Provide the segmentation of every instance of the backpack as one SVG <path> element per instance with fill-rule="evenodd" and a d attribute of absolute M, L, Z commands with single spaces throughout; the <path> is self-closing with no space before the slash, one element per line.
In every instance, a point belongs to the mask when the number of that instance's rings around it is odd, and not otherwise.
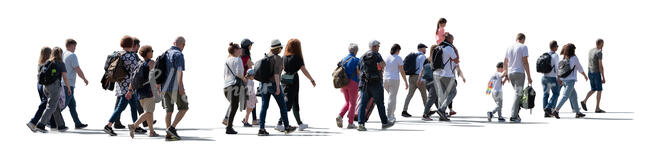
<path fill-rule="evenodd" d="M 115 57 L 119 51 L 116 51 L 107 56 L 107 58 L 105 62 L 104 68 L 105 72 L 100 82 L 104 90 L 108 90 L 110 91 L 114 90 L 114 82 L 109 82 L 108 79 L 107 75 L 108 69 L 111 63 L 111 62 Z"/>
<path fill-rule="evenodd" d="M 61 78 L 62 73 L 59 71 L 57 71 L 55 62 L 51 61 L 47 61 L 42 65 L 40 66 L 38 76 L 38 83 L 42 85 L 48 85 L 52 84 L 56 81 Z"/>
<path fill-rule="evenodd" d="M 159 84 L 164 85 L 168 75 L 167 64 L 168 59 L 167 55 L 167 51 L 156 58 L 154 66 L 154 71 L 155 73 L 160 75 L 155 75 L 155 80 L 156 84 Z"/>
<path fill-rule="evenodd" d="M 537 72 L 542 73 L 548 73 L 552 71 L 554 67 L 552 64 L 552 58 L 550 54 L 548 53 L 544 53 L 537 59 L 536 66 Z"/>
<path fill-rule="evenodd" d="M 273 57 L 274 56 L 267 56 L 257 61 L 254 65 L 254 79 L 261 82 L 265 83 L 266 82 L 270 82 L 270 78 L 273 76 L 274 72 L 272 63 Z"/>
<path fill-rule="evenodd" d="M 350 61 L 353 57 L 350 57 L 343 62 L 339 62 L 337 65 L 337 67 L 332 74 L 333 80 L 334 88 L 341 88 L 345 86 L 349 83 L 349 80 L 346 69 L 345 69 L 344 65 Z"/>
<path fill-rule="evenodd" d="M 128 71 L 124 62 L 122 58 L 125 53 L 126 55 L 126 52 L 122 51 L 118 52 L 114 52 L 115 55 L 111 60 L 110 64 L 107 69 L 106 73 L 107 81 L 110 82 L 114 82 L 123 81 L 128 75 Z"/>
<path fill-rule="evenodd" d="M 149 67 L 146 61 L 140 61 L 135 72 L 135 74 L 132 79 L 132 81 L 131 83 L 134 89 L 139 89 L 144 87 L 149 81 Z"/>
<path fill-rule="evenodd" d="M 361 67 L 361 72 L 363 72 L 361 78 L 363 80 L 367 83 L 371 82 L 374 83 L 380 83 L 381 81 L 382 76 L 379 70 L 378 65 L 378 56 L 371 52 L 368 52 L 362 56 L 363 60 Z"/>
<path fill-rule="evenodd" d="M 524 90 L 524 93 L 521 99 L 520 106 L 521 108 L 526 109 L 533 109 L 535 105 L 535 103 L 534 105 L 536 93 L 535 91 L 531 86 L 527 86 Z M 532 111 L 531 112 L 532 114 Z"/>
<path fill-rule="evenodd" d="M 572 69 L 570 66 L 570 60 L 568 59 L 564 59 L 559 62 L 558 76 L 561 78 L 565 78 L 567 77 L 574 71 L 575 67 L 575 65 Z"/>
<path fill-rule="evenodd" d="M 422 79 L 425 79 L 427 81 L 432 81 L 433 79 L 433 71 L 432 64 L 430 63 L 428 63 L 423 66 Z"/>
<path fill-rule="evenodd" d="M 449 59 L 445 62 L 443 62 L 443 48 L 447 46 L 451 46 L 446 42 L 442 42 L 441 44 L 434 48 L 432 65 L 433 71 L 440 69 L 444 69 L 445 65 L 452 59 Z"/>
<path fill-rule="evenodd" d="M 403 67 L 406 74 L 407 75 L 416 75 L 418 74 L 417 69 L 417 58 L 418 58 L 420 54 L 418 53 L 413 52 L 411 53 L 405 57 L 404 62 L 404 67 Z"/>

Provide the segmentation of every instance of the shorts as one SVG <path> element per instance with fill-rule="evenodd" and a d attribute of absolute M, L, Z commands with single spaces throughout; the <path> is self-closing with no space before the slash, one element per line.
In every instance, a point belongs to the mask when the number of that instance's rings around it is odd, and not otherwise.
<path fill-rule="evenodd" d="M 589 71 L 588 76 L 591 88 L 591 91 L 602 91 L 602 81 L 601 74 L 598 72 L 594 73 L 590 72 Z"/>
<path fill-rule="evenodd" d="M 188 110 L 188 104 L 189 104 L 187 100 L 188 100 L 186 95 L 181 95 L 177 92 L 166 92 L 162 95 L 164 96 L 163 103 L 163 107 L 168 113 L 174 111 L 174 102 L 177 106 L 177 109 L 180 110 Z M 175 96 L 172 95 L 176 94 L 175 95 Z"/>
<path fill-rule="evenodd" d="M 153 97 L 148 97 L 150 98 L 146 98 L 140 99 L 140 104 L 142 107 L 145 113 L 146 112 L 154 112 L 155 108 L 155 102 Z"/>

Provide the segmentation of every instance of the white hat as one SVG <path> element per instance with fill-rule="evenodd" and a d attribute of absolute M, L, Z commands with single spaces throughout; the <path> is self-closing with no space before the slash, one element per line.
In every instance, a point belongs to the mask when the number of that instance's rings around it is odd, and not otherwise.
<path fill-rule="evenodd" d="M 281 43 L 278 39 L 273 39 L 275 40 L 272 40 L 271 44 L 271 48 L 281 48 L 283 47 Z"/>

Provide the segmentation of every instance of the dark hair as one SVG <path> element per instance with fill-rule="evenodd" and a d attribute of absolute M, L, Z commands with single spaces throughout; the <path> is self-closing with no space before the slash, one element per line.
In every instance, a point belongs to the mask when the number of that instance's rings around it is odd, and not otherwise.
<path fill-rule="evenodd" d="M 558 46 L 557 41 L 553 40 L 549 43 L 549 48 L 551 49 L 559 47 Z"/>
<path fill-rule="evenodd" d="M 301 58 L 303 57 L 301 46 L 301 42 L 297 39 L 293 38 L 295 39 L 290 39 L 287 43 L 287 45 L 284 53 L 283 56 L 286 56 L 295 55 Z"/>
<path fill-rule="evenodd" d="M 139 51 L 139 55 L 144 58 L 146 58 L 146 56 L 149 52 L 153 52 L 153 50 L 151 46 L 149 45 L 144 45 L 146 46 L 142 46 Z"/>
<path fill-rule="evenodd" d="M 75 40 L 70 38 L 71 39 L 67 39 L 65 45 L 67 47 L 71 46 L 72 45 L 76 45 L 77 43 Z"/>
<path fill-rule="evenodd" d="M 135 45 L 140 45 L 140 40 L 138 38 L 134 37 L 133 38 L 133 42 L 134 44 L 132 45 L 137 46 Z"/>
<path fill-rule="evenodd" d="M 430 54 L 428 58 L 426 59 L 429 60 L 430 62 L 433 61 L 434 54 L 435 50 L 438 45 L 434 44 L 432 46 L 431 44 Z"/>
<path fill-rule="evenodd" d="M 120 40 L 120 46 L 123 48 L 129 48 L 133 47 L 134 43 L 134 41 L 133 37 L 126 35 Z"/>
<path fill-rule="evenodd" d="M 604 40 L 599 38 L 598 40 L 597 38 L 596 44 L 599 45 L 604 43 Z"/>
<path fill-rule="evenodd" d="M 61 62 L 62 60 L 62 52 L 63 52 L 61 48 L 59 47 L 54 47 L 52 51 L 51 58 L 50 56 L 50 61 L 57 61 Z"/>
<path fill-rule="evenodd" d="M 565 45 L 564 45 L 561 52 L 561 55 L 564 55 L 565 58 L 569 58 L 575 56 L 575 54 L 576 46 L 574 44 L 570 43 L 569 43 Z"/>
<path fill-rule="evenodd" d="M 228 52 L 231 56 L 232 55 L 234 54 L 236 50 L 241 49 L 241 47 L 239 46 L 240 45 L 232 42 L 229 43 Z"/>
<path fill-rule="evenodd" d="M 43 64 L 50 58 L 52 51 L 53 50 L 49 47 L 43 47 L 42 49 L 41 47 L 40 55 L 38 63 L 39 66 Z"/>
<path fill-rule="evenodd" d="M 518 39 L 516 40 L 525 40 L 526 37 L 525 36 L 523 33 L 518 33 L 516 38 Z"/>
<path fill-rule="evenodd" d="M 453 38 L 453 35 L 452 34 L 447 32 L 446 34 L 445 32 L 445 41 L 450 42 L 448 40 L 451 38 Z"/>
<path fill-rule="evenodd" d="M 446 24 L 447 22 L 448 21 L 444 18 L 440 18 L 437 23 L 436 34 L 438 33 L 439 28 L 441 24 Z"/>
<path fill-rule="evenodd" d="M 399 44 L 395 44 L 391 47 L 390 52 L 391 56 L 392 55 L 396 53 L 396 52 L 401 50 L 401 46 Z"/>
<path fill-rule="evenodd" d="M 496 66 L 496 68 L 503 68 L 504 64 L 503 62 L 498 62 Z"/>

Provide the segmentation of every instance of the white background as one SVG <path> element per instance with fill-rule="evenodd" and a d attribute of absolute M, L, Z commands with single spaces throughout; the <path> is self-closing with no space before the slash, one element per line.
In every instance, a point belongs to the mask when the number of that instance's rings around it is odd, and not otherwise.
<path fill-rule="evenodd" d="M 3 71 L 0 83 L 5 84 L 1 94 L 4 107 L 1 115 L 3 156 L 107 157 L 137 155 L 218 157 L 223 156 L 268 157 L 306 156 L 311 157 L 350 156 L 505 157 L 561 157 L 578 156 L 601 157 L 645 157 L 648 139 L 647 98 L 647 42 L 649 23 L 646 1 L 611 1 L 317 1 L 104 1 L 3 1 L 0 7 L 0 43 L 5 55 L 0 60 Z M 380 125 L 375 111 L 368 124 L 369 132 L 338 129 L 333 122 L 343 103 L 342 94 L 331 86 L 331 75 L 336 63 L 347 54 L 347 45 L 352 42 L 360 44 L 360 54 L 368 50 L 367 43 L 374 38 L 382 42 L 380 52 L 385 58 L 393 42 L 402 45 L 401 57 L 415 50 L 418 43 L 430 45 L 434 42 L 435 23 L 440 16 L 449 20 L 445 30 L 455 35 L 455 43 L 461 55 L 461 64 L 468 81 L 459 84 L 454 106 L 459 116 L 446 123 L 435 121 L 424 123 L 417 117 L 405 118 L 399 117 L 407 90 L 400 90 L 397 102 L 397 125 L 389 130 L 379 132 Z M 561 46 L 570 42 L 577 46 L 577 55 L 587 71 L 588 50 L 594 47 L 596 38 L 605 39 L 604 62 L 607 82 L 604 86 L 602 104 L 607 114 L 586 113 L 586 119 L 572 119 L 569 102 L 564 105 L 561 120 L 543 119 L 541 109 L 536 107 L 531 115 L 522 109 L 523 124 L 506 124 L 486 123 L 485 112 L 494 105 L 492 99 L 484 94 L 485 86 L 497 62 L 502 61 L 507 47 L 515 42 L 515 34 L 526 33 L 535 89 L 539 92 L 537 106 L 541 104 L 541 74 L 534 72 L 534 62 L 548 47 L 549 40 L 557 40 Z M 185 83 L 191 109 L 177 128 L 186 141 L 166 142 L 161 138 L 152 139 L 139 135 L 132 141 L 125 130 L 118 130 L 119 137 L 109 137 L 100 130 L 111 115 L 115 101 L 114 92 L 103 91 L 99 83 L 106 55 L 119 48 L 119 39 L 125 35 L 137 36 L 144 45 L 153 45 L 155 57 L 170 47 L 175 37 L 181 35 L 188 39 L 184 52 L 186 62 Z M 300 94 L 302 120 L 313 128 L 290 135 L 295 137 L 257 137 L 257 128 L 242 128 L 240 121 L 244 113 L 238 113 L 234 123 L 240 135 L 226 135 L 221 121 L 227 105 L 223 92 L 223 62 L 227 54 L 228 42 L 239 42 L 245 37 L 255 42 L 251 53 L 255 61 L 267 52 L 272 39 L 277 38 L 284 44 L 291 38 L 301 39 L 306 66 L 319 84 L 313 89 L 304 76 Z M 80 119 L 90 125 L 87 130 L 71 130 L 65 133 L 38 134 L 29 131 L 24 125 L 33 115 L 39 102 L 35 84 L 36 66 L 40 47 L 63 47 L 66 38 L 73 38 L 78 41 L 77 54 L 81 67 L 91 84 L 83 87 L 81 79 L 77 79 L 76 97 Z M 504 115 L 509 116 L 513 92 L 509 82 L 504 88 Z M 412 100 L 409 112 L 418 117 L 422 110 L 420 97 L 417 93 Z M 159 103 L 155 113 L 157 132 L 163 134 L 163 111 Z M 266 124 L 274 126 L 279 114 L 276 105 L 272 102 Z M 579 77 L 576 88 L 581 100 L 589 89 L 588 83 Z M 74 127 L 67 109 L 64 114 L 68 127 Z M 131 122 L 126 109 L 122 118 L 125 123 Z M 595 109 L 595 98 L 588 102 L 590 110 Z M 289 113 L 291 124 L 295 125 L 293 114 Z M 272 135 L 283 135 L 269 128 Z"/>

